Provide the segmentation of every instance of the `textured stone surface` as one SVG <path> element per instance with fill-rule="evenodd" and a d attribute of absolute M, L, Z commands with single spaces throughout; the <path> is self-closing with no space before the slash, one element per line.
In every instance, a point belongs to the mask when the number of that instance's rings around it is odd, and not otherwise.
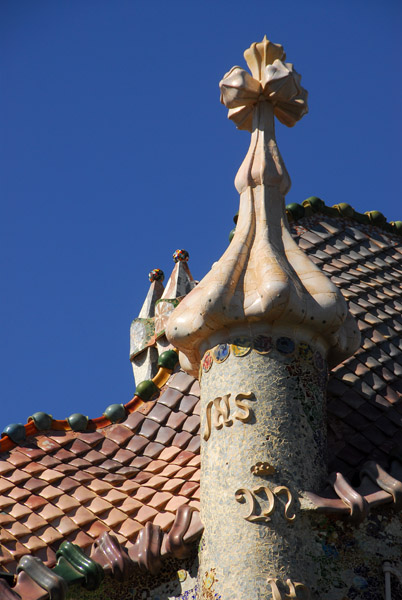
<path fill-rule="evenodd" d="M 325 481 L 326 461 L 325 393 L 327 378 L 327 367 L 320 354 L 319 369 L 314 365 L 315 349 L 303 356 L 299 351 L 300 346 L 304 351 L 307 345 L 295 343 L 293 352 L 285 354 L 273 349 L 267 354 L 261 354 L 253 350 L 244 356 L 235 356 L 232 352 L 222 364 L 214 364 L 210 370 L 201 376 L 201 457 L 201 518 L 205 528 L 200 562 L 201 572 L 210 572 L 213 568 L 218 581 L 216 591 L 226 600 L 233 600 L 263 597 L 267 589 L 267 578 L 280 576 L 310 585 L 311 567 L 306 551 L 309 545 L 308 525 L 300 510 L 300 494 L 305 488 L 319 490 Z M 207 420 L 210 401 L 229 394 L 227 415 L 218 417 L 217 406 L 211 406 L 211 434 L 206 442 L 209 431 Z M 268 475 L 256 475 L 250 471 L 257 462 L 267 463 L 276 470 Z M 241 399 L 242 407 L 236 406 L 235 400 L 239 392 L 253 395 L 251 399 Z M 254 507 L 243 490 L 254 491 Z M 288 493 L 295 499 L 286 511 L 285 504 L 289 499 Z M 264 522 L 260 521 L 268 507 L 272 511 Z M 274 494 L 270 497 L 266 491 L 256 489 L 265 485 Z M 246 422 L 240 420 L 246 417 L 249 408 L 250 414 Z M 289 492 L 283 489 L 279 493 L 279 486 L 286 486 Z M 244 518 L 252 511 L 251 521 Z M 222 401 L 217 405 L 222 408 Z"/>

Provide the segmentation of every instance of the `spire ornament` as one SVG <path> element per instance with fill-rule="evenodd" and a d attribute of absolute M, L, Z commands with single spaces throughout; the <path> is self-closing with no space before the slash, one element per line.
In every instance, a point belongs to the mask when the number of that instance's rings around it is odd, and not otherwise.
<path fill-rule="evenodd" d="M 180 361 L 183 368 L 193 375 L 197 375 L 202 356 L 210 348 L 240 334 L 257 334 L 273 326 L 283 328 L 284 333 L 291 331 L 296 327 L 306 340 L 318 340 L 331 365 L 337 364 L 353 353 L 359 345 L 360 335 L 341 293 L 296 244 L 289 231 L 285 210 L 284 197 L 290 187 L 290 179 L 276 143 L 274 121 L 275 116 L 287 126 L 293 126 L 307 111 L 307 93 L 300 83 L 301 77 L 294 69 L 292 64 L 283 62 L 286 56 L 282 46 L 270 42 L 265 37 L 262 42 L 253 44 L 243 53 L 252 74 L 235 65 L 220 82 L 221 100 L 229 110 L 229 117 L 239 128 L 251 131 L 250 147 L 235 179 L 235 185 L 240 195 L 240 206 L 237 227 L 230 246 L 205 277 L 172 314 L 167 327 L 167 337 L 180 351 Z"/>
<path fill-rule="evenodd" d="M 239 128 L 251 131 L 250 147 L 235 179 L 235 185 L 240 194 L 240 208 L 235 234 L 228 248 L 203 279 L 171 313 L 165 329 L 169 341 L 179 349 L 181 366 L 196 377 L 200 372 L 201 394 L 201 519 L 205 527 L 199 555 L 199 583 L 201 590 L 204 573 L 216 573 L 216 593 L 223 598 L 242 600 L 268 597 L 283 598 L 310 597 L 317 585 L 317 563 L 319 555 L 304 497 L 307 490 L 317 494 L 327 479 L 326 441 L 326 394 L 328 367 L 342 361 L 357 349 L 360 338 L 357 327 L 339 290 L 300 249 L 290 234 L 285 209 L 284 197 L 290 186 L 290 179 L 276 143 L 273 117 L 290 127 L 307 112 L 307 94 L 300 84 L 300 76 L 285 59 L 284 48 L 265 39 L 251 46 L 244 54 L 252 74 L 236 66 L 220 81 L 221 99 L 229 110 L 229 117 Z M 208 596 L 202 591 L 200 598 L 205 600 Z"/>

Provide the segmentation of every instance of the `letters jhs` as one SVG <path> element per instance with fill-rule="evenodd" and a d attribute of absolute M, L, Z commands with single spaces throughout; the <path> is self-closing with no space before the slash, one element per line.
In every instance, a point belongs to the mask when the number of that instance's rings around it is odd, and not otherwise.
<path fill-rule="evenodd" d="M 240 393 L 236 395 L 234 401 L 237 408 L 231 416 L 230 411 L 230 404 L 229 399 L 232 394 L 226 394 L 222 397 L 218 397 L 208 402 L 205 411 L 205 425 L 203 433 L 203 439 L 207 442 L 211 434 L 211 428 L 221 429 L 224 425 L 228 427 L 232 425 L 235 419 L 244 423 L 248 422 L 251 418 L 252 414 L 251 408 L 243 401 L 246 399 L 250 399 L 254 398 L 254 394 L 251 392 L 246 393 Z"/>

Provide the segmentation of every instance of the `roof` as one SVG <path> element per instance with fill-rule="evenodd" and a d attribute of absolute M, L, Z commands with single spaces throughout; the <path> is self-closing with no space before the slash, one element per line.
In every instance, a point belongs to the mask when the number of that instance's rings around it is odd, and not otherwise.
<path fill-rule="evenodd" d="M 14 573 L 21 556 L 32 553 L 51 567 L 56 563 L 56 551 L 63 540 L 72 541 L 89 552 L 100 533 L 112 532 L 133 561 L 138 559 L 135 549 L 139 534 L 147 523 L 158 525 L 167 533 L 172 530 L 179 506 L 199 509 L 200 448 L 199 435 L 199 382 L 183 372 L 172 373 L 157 398 L 138 407 L 120 424 L 110 424 L 91 432 L 49 431 L 33 435 L 0 456 L 0 568 Z M 318 510 L 364 515 L 370 503 L 393 502 L 399 507 L 402 491 L 402 445 L 402 301 L 402 238 L 395 226 L 378 226 L 343 215 L 340 209 L 319 210 L 310 203 L 292 219 L 291 231 L 298 244 L 341 290 L 362 333 L 362 345 L 354 356 L 331 371 L 328 388 L 328 471 L 341 474 L 331 476 L 328 488 L 319 495 L 310 495 Z M 194 539 L 201 531 L 201 524 L 194 519 L 191 528 L 187 522 L 187 539 Z M 361 503 L 351 500 L 352 485 L 360 491 Z"/>

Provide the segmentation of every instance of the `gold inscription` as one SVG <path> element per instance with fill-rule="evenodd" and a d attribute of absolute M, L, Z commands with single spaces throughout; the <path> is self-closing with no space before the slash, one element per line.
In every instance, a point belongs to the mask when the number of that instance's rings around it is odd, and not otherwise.
<path fill-rule="evenodd" d="M 296 518 L 296 514 L 290 515 L 290 510 L 293 499 L 291 492 L 286 486 L 276 486 L 273 491 L 266 486 L 258 486 L 251 489 L 241 488 L 236 491 L 235 498 L 239 503 L 246 501 L 248 502 L 248 512 L 244 518 L 250 522 L 267 522 L 271 521 L 270 515 L 275 511 L 275 498 L 282 494 L 286 494 L 287 498 L 284 511 L 285 518 L 288 522 L 292 522 Z M 268 503 L 268 507 L 264 509 L 261 505 L 261 501 L 256 494 L 265 495 Z M 259 508 L 259 514 L 256 513 Z"/>
<path fill-rule="evenodd" d="M 295 512 L 291 517 L 289 514 L 290 508 L 292 504 L 293 500 L 293 498 L 291 493 L 289 489 L 285 486 L 277 486 L 273 491 L 273 493 L 277 496 L 284 494 L 287 496 L 287 501 L 285 505 L 284 514 L 285 517 L 288 522 L 292 522 L 296 517 L 296 516 Z"/>
<path fill-rule="evenodd" d="M 280 580 L 271 578 L 266 581 L 271 585 L 272 599 L 275 600 L 290 600 L 295 599 L 306 600 L 310 600 L 310 592 L 308 588 L 303 584 L 299 582 L 293 582 L 289 579 L 286 580 L 286 585 L 289 590 L 289 594 L 285 591 L 281 592 L 277 584 L 280 584 Z M 282 588 L 286 586 L 281 585 Z M 299 593 L 300 590 L 301 596 Z"/>
<path fill-rule="evenodd" d="M 252 399 L 255 395 L 251 393 L 241 393 L 237 394 L 234 400 L 236 408 L 235 412 L 231 416 L 230 411 L 230 404 L 229 400 L 231 395 L 230 393 L 212 400 L 207 403 L 205 411 L 205 427 L 202 435 L 204 440 L 207 442 L 211 434 L 212 427 L 219 430 L 224 426 L 232 426 L 234 419 L 244 423 L 248 422 L 251 418 L 252 414 L 251 408 L 245 402 L 246 399 Z"/>
<path fill-rule="evenodd" d="M 263 485 L 255 488 L 251 491 L 246 488 L 240 488 L 235 495 L 235 499 L 239 502 L 243 502 L 245 498 L 248 502 L 249 513 L 243 518 L 250 522 L 267 522 L 271 521 L 270 516 L 274 510 L 275 506 L 275 499 L 271 490 Z M 260 492 L 265 492 L 268 502 L 268 508 L 262 510 L 260 515 L 256 515 L 257 505 L 257 501 L 256 494 Z"/>

